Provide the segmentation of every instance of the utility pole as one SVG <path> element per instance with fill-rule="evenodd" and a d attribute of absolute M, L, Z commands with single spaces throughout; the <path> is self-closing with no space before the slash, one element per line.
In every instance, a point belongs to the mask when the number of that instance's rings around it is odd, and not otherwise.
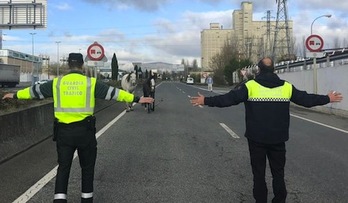
<path fill-rule="evenodd" d="M 32 85 L 34 85 L 38 78 L 38 67 L 35 67 L 34 64 L 34 57 L 35 59 L 34 54 L 34 35 L 36 35 L 36 33 L 30 33 L 31 36 L 32 34 L 32 59 L 31 57 L 32 63 Z M 34 70 L 36 73 L 36 75 L 35 77 Z M 36 68 L 36 71 L 35 70 Z"/>
<path fill-rule="evenodd" d="M 3 45 L 3 33 L 1 29 L 0 31 L 0 51 L 2 49 Z"/>
<path fill-rule="evenodd" d="M 59 77 L 59 68 L 60 64 L 58 63 L 60 63 L 59 58 L 59 45 L 61 42 L 62 41 L 58 41 L 54 42 L 57 44 L 57 77 Z"/>

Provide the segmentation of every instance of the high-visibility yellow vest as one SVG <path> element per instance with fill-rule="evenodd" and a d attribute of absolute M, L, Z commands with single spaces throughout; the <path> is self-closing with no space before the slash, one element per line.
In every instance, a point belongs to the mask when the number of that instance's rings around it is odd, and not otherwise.
<path fill-rule="evenodd" d="M 57 118 L 59 122 L 64 123 L 70 123 L 80 121 L 93 114 L 95 105 L 95 91 L 96 79 L 87 77 L 83 75 L 76 73 L 71 73 L 63 77 L 55 78 L 53 81 L 54 114 L 56 119 Z"/>
<path fill-rule="evenodd" d="M 31 87 L 27 87 L 27 88 L 17 91 L 17 98 L 20 99 L 30 99 L 34 97 L 31 90 Z"/>
<path fill-rule="evenodd" d="M 265 87 L 261 85 L 254 80 L 249 80 L 246 84 L 248 91 L 248 101 L 265 101 L 284 102 L 289 102 L 292 95 L 292 85 L 289 83 L 285 81 L 283 85 L 278 87 L 271 88 Z"/>

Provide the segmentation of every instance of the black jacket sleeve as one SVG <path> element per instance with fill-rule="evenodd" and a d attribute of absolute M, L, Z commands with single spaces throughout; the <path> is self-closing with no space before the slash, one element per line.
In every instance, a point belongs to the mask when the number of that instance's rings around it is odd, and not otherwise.
<path fill-rule="evenodd" d="M 239 103 L 247 101 L 248 97 L 248 91 L 245 85 L 243 84 L 240 88 L 231 90 L 231 91 L 223 95 L 214 96 L 210 97 L 205 97 L 204 102 L 204 104 L 209 106 L 212 107 L 226 107 L 239 104 Z"/>
<path fill-rule="evenodd" d="M 328 104 L 330 102 L 330 98 L 326 95 L 310 94 L 309 94 L 305 91 L 303 91 L 296 89 L 293 85 L 292 96 L 290 100 L 291 101 L 296 104 L 302 106 L 307 107 L 311 107 L 315 106 Z"/>
<path fill-rule="evenodd" d="M 98 80 L 96 81 L 95 94 L 95 98 L 102 99 L 106 99 L 110 86 L 106 84 L 105 83 Z M 113 88 L 111 93 L 111 97 L 109 97 L 109 101 L 114 95 L 116 90 L 117 89 Z"/>
<path fill-rule="evenodd" d="M 134 96 L 133 102 L 138 103 L 140 99 L 140 97 L 138 96 Z"/>

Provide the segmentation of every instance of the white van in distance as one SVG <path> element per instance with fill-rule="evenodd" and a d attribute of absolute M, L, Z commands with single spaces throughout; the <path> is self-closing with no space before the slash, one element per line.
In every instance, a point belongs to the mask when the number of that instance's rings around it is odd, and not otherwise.
<path fill-rule="evenodd" d="M 194 79 L 191 77 L 187 77 L 186 84 L 194 84 Z"/>

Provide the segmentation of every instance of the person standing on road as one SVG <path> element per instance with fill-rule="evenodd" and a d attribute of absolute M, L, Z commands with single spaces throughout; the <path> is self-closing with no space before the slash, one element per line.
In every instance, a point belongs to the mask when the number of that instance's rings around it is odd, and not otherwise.
<path fill-rule="evenodd" d="M 267 197 L 268 191 L 265 179 L 266 159 L 268 159 L 273 179 L 272 183 L 274 196 L 272 203 L 283 203 L 286 201 L 287 193 L 284 177 L 284 171 L 286 159 L 286 150 L 285 143 L 289 138 L 290 106 L 290 102 L 309 108 L 314 106 L 323 105 L 334 102 L 340 102 L 343 98 L 340 92 L 330 91 L 327 95 L 309 94 L 305 91 L 300 91 L 288 82 L 280 79 L 274 72 L 274 65 L 271 58 L 265 58 L 259 61 L 258 65 L 260 72 L 255 79 L 250 80 L 243 84 L 237 89 L 232 90 L 227 94 L 209 97 L 205 97 L 199 93 L 197 97 L 191 97 L 190 101 L 193 106 L 204 105 L 211 107 L 226 107 L 239 104 L 244 101 L 246 126 L 245 136 L 248 141 L 253 178 L 253 196 L 257 203 L 267 203 Z"/>
<path fill-rule="evenodd" d="M 52 81 L 43 84 L 39 84 L 28 87 L 17 92 L 4 95 L 3 99 L 11 98 L 20 99 L 41 99 L 53 97 L 54 103 L 54 114 L 55 118 L 54 127 L 54 134 L 53 138 L 56 142 L 59 166 L 57 172 L 55 187 L 54 203 L 62 203 L 67 202 L 67 193 L 68 183 L 74 152 L 77 150 L 82 173 L 82 187 L 81 202 L 86 203 L 93 203 L 93 193 L 94 171 L 96 160 L 97 151 L 96 130 L 95 124 L 96 120 L 94 116 L 95 98 L 110 100 L 115 100 L 119 102 L 128 102 L 151 103 L 155 100 L 149 97 L 138 97 L 123 90 L 109 86 L 102 82 L 98 81 L 94 78 L 83 75 L 82 70 L 84 62 L 82 54 L 78 53 L 69 53 L 68 63 L 70 72 L 64 76 L 56 78 Z"/>
<path fill-rule="evenodd" d="M 143 84 L 143 93 L 144 97 L 153 96 L 153 95 L 155 91 L 155 79 L 154 72 L 153 74 L 151 70 L 150 72 L 150 74 L 149 78 L 147 78 Z"/>
<path fill-rule="evenodd" d="M 143 84 L 143 96 L 146 97 L 150 97 L 155 98 L 155 79 L 154 72 L 153 74 L 151 70 L 149 75 L 150 75 L 145 81 Z M 143 104 L 145 105 L 145 110 L 147 110 L 148 106 L 147 104 Z"/>
<path fill-rule="evenodd" d="M 213 91 L 213 78 L 211 76 L 208 76 L 207 80 L 206 78 L 206 82 L 208 86 L 208 91 Z"/>

